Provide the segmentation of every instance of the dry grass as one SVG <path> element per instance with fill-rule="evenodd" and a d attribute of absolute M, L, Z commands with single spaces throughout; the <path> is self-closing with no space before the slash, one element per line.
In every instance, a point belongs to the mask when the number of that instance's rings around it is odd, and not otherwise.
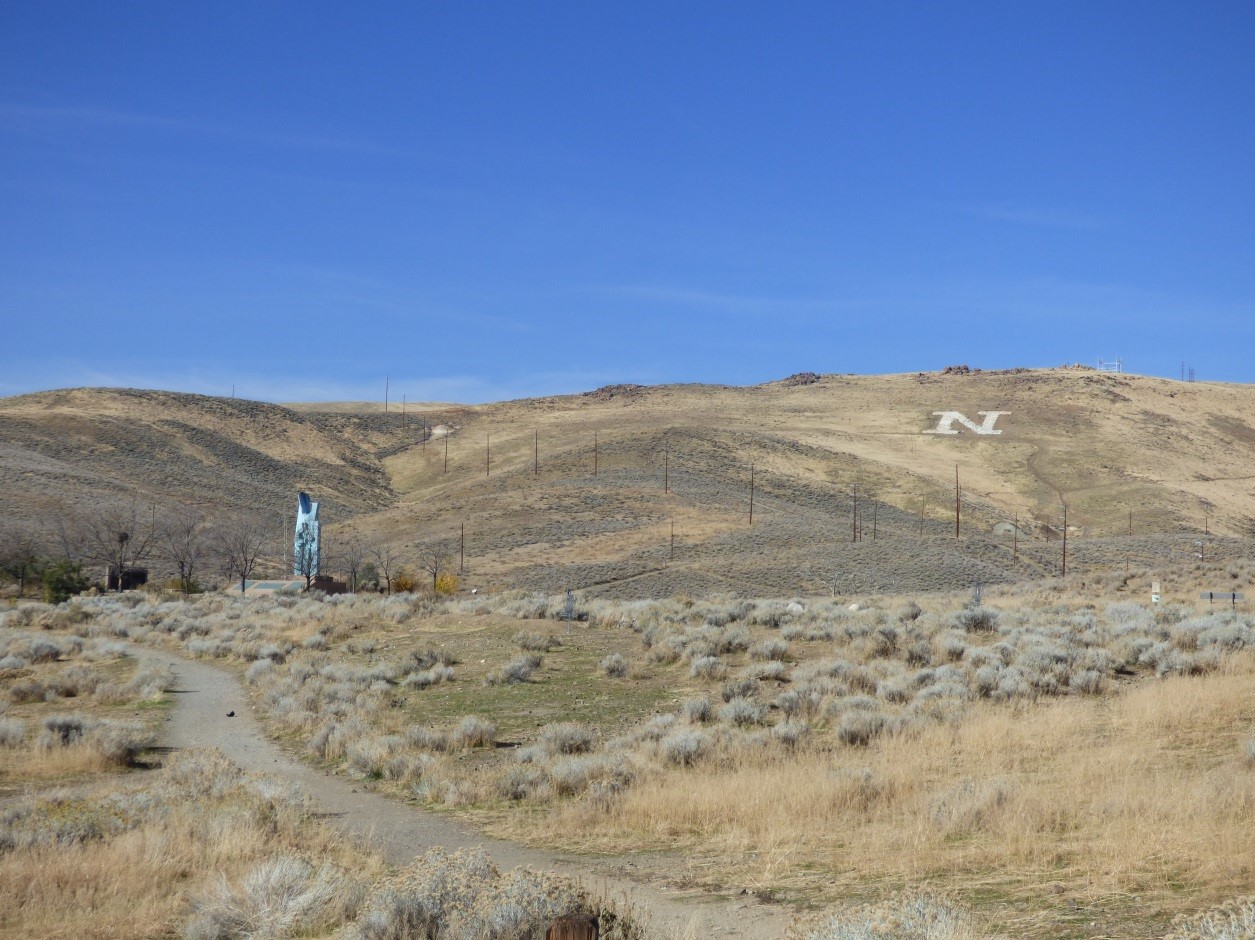
<path fill-rule="evenodd" d="M 220 757 L 194 751 L 182 757 L 171 775 L 163 771 L 143 786 L 114 793 L 86 791 L 32 799 L 34 821 L 22 827 L 24 832 L 62 832 L 59 838 L 42 837 L 34 844 L 0 853 L 0 885 L 4 886 L 5 903 L 0 906 L 0 937 L 82 938 L 135 938 L 173 935 L 188 915 L 189 898 L 213 890 L 221 878 L 237 882 L 253 866 L 285 852 L 331 864 L 369 879 L 382 873 L 380 860 L 346 842 L 343 835 L 311 819 L 298 800 L 275 788 L 263 792 Z M 7 818 L 0 834 L 14 826 Z"/>
<path fill-rule="evenodd" d="M 103 773 L 118 768 L 99 748 L 88 746 L 72 746 L 46 750 L 32 746 L 21 749 L 0 749 L 0 785 L 7 789 L 27 784 L 60 781 L 84 775 Z"/>
<path fill-rule="evenodd" d="M 996 926 L 1018 936 L 1084 936 L 1092 923 L 1114 936 L 1144 936 L 1173 917 L 1233 897 L 1255 874 L 1255 856 L 1243 837 L 1255 822 L 1255 771 L 1246 754 L 1255 726 L 1255 620 L 1181 606 L 1079 603 L 1052 593 L 1021 592 L 996 608 L 961 608 L 953 597 L 880 598 L 855 611 L 843 603 L 724 597 L 637 602 L 580 601 L 575 624 L 555 623 L 563 598 L 518 594 L 440 602 L 409 597 L 207 597 L 181 604 L 129 597 L 86 600 L 33 615 L 38 623 L 60 617 L 87 642 L 115 635 L 213 657 L 240 669 L 272 731 L 323 766 L 393 793 L 472 813 L 495 833 L 537 841 L 556 831 L 589 850 L 684 849 L 686 875 L 715 890 L 740 885 L 771 890 L 798 902 L 881 900 L 887 892 L 939 884 Z M 553 630 L 560 639 L 527 682 L 484 682 Z M 627 676 L 608 675 L 602 664 L 615 653 L 631 663 Z M 719 675 L 694 674 L 693 665 L 717 661 Z M 562 722 L 582 725 L 577 739 Z"/>
<path fill-rule="evenodd" d="M 13 729 L 13 738 L 0 743 L 0 793 L 18 790 L 27 785 L 61 782 L 125 768 L 152 737 L 170 700 L 164 694 L 174 680 L 169 671 L 144 669 L 115 642 L 68 640 L 45 632 L 0 628 L 0 649 L 9 654 L 10 667 L 0 672 L 0 719 Z M 64 740 L 48 731 L 45 723 L 69 720 L 76 727 Z M 32 655 L 32 649 L 42 649 L 41 655 Z"/>
<path fill-rule="evenodd" d="M 709 878 L 788 889 L 820 889 L 837 896 L 862 890 L 870 882 L 943 884 L 1008 905 L 1049 910 L 1061 895 L 1098 908 L 1129 902 L 1141 910 L 1137 927 L 1238 894 L 1255 880 L 1255 773 L 1242 762 L 1241 743 L 1255 723 L 1255 657 L 1245 654 L 1216 676 L 1171 678 L 1104 699 L 1073 698 L 1026 708 L 982 704 L 957 725 L 935 725 L 908 736 L 889 737 L 860 752 L 812 752 L 783 757 L 741 753 L 732 767 L 717 762 L 649 779 L 624 793 L 609 809 L 588 803 L 567 805 L 552 822 L 591 847 L 611 852 L 674 843 L 702 857 Z"/>

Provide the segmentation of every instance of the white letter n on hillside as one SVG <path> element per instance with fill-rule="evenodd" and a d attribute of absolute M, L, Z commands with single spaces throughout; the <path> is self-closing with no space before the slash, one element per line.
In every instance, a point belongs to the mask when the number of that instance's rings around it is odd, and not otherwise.
<path fill-rule="evenodd" d="M 939 419 L 936 428 L 923 431 L 924 434 L 955 435 L 961 433 L 952 426 L 956 421 L 978 435 L 1000 435 L 1004 432 L 993 427 L 999 417 L 1011 413 L 1002 411 L 979 411 L 978 414 L 984 418 L 982 424 L 978 425 L 961 413 L 956 411 L 940 411 L 931 413 Z"/>

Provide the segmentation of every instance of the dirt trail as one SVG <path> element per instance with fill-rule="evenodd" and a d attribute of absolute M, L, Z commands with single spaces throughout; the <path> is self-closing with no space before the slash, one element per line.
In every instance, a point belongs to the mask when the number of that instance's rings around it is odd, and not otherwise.
<path fill-rule="evenodd" d="M 522 865 L 579 878 L 588 886 L 647 909 L 653 932 L 659 938 L 739 937 L 748 940 L 773 940 L 783 936 L 790 918 L 786 910 L 757 902 L 752 896 L 730 900 L 696 895 L 660 884 L 679 863 L 655 856 L 628 859 L 599 856 L 565 856 L 486 837 L 467 825 L 363 789 L 349 780 L 327 775 L 288 756 L 266 736 L 251 712 L 243 687 L 232 675 L 216 667 L 156 650 L 135 651 L 144 658 L 171 666 L 179 677 L 174 708 L 163 731 L 164 744 L 173 747 L 215 747 L 247 771 L 275 774 L 296 782 L 311 795 L 315 808 L 347 831 L 364 837 L 393 864 L 405 864 L 431 847 L 443 846 L 450 851 L 480 846 L 504 869 Z M 625 871 L 656 874 L 651 883 L 634 880 Z"/>

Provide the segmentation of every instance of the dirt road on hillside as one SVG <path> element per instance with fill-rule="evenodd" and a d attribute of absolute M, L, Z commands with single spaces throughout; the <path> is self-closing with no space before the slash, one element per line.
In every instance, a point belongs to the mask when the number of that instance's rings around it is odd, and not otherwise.
<path fill-rule="evenodd" d="M 581 879 L 588 886 L 646 909 L 653 932 L 661 940 L 675 938 L 737 937 L 746 940 L 774 940 L 783 936 L 790 917 L 782 908 L 761 903 L 749 895 L 729 900 L 669 888 L 665 882 L 682 867 L 676 860 L 653 856 L 632 858 L 565 856 L 486 837 L 467 825 L 364 789 L 351 781 L 328 775 L 289 757 L 265 735 L 250 709 L 246 694 L 234 676 L 213 666 L 154 650 L 138 651 L 142 658 L 171 666 L 179 676 L 174 707 L 163 732 L 164 744 L 171 747 L 215 747 L 247 771 L 274 774 L 296 782 L 310 794 L 316 810 L 347 831 L 364 838 L 394 864 L 403 865 L 433 846 L 454 850 L 482 847 L 503 870 L 522 865 Z"/>

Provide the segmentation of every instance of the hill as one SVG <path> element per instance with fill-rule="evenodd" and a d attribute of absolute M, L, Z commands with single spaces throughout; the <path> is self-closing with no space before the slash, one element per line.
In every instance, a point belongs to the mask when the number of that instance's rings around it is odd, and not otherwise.
<path fill-rule="evenodd" d="M 301 414 L 283 407 L 251 401 L 166 392 L 126 389 L 70 389 L 0 399 L 0 509 L 6 516 L 29 517 L 59 504 L 131 496 L 210 509 L 248 509 L 273 513 L 277 523 L 291 512 L 297 490 L 305 487 L 318 492 L 334 516 L 384 508 L 396 499 L 378 454 L 426 434 L 426 427 L 388 415 Z"/>
<path fill-rule="evenodd" d="M 465 527 L 465 581 L 485 588 L 574 589 L 623 597 L 727 591 L 767 594 L 928 590 L 1054 575 L 1062 568 L 1062 513 L 1066 506 L 1071 570 L 1186 564 L 1209 536 L 1204 553 L 1245 554 L 1255 508 L 1255 479 L 1247 468 L 1255 451 L 1255 391 L 1244 385 L 1181 382 L 1068 368 L 869 376 L 807 374 L 757 386 L 613 386 L 587 393 L 471 406 L 425 404 L 402 416 L 371 403 L 285 407 L 167 393 L 83 389 L 0 400 L 0 508 L 17 509 L 49 493 L 77 499 L 90 490 L 135 487 L 158 496 L 261 506 L 285 513 L 298 487 L 324 501 L 330 549 L 349 535 L 406 548 L 435 538 L 457 553 Z M 962 493 L 960 539 L 955 540 L 955 469 Z M 748 517 L 753 473 L 754 523 Z"/>

